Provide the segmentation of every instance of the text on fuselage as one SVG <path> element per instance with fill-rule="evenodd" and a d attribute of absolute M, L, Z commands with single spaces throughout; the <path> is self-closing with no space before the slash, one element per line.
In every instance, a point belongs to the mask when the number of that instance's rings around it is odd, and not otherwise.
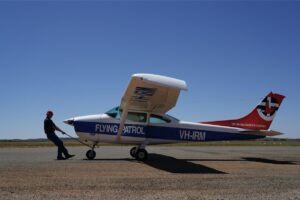
<path fill-rule="evenodd" d="M 183 129 L 179 130 L 180 135 L 180 139 L 183 140 L 202 141 L 204 141 L 205 140 L 206 132 L 202 131 L 192 130 L 181 130 Z"/>
<path fill-rule="evenodd" d="M 118 125 L 110 124 L 96 124 L 95 127 L 95 132 L 102 133 L 118 133 L 119 126 Z M 124 125 L 123 132 L 121 133 L 126 134 L 132 134 L 145 135 L 144 128 L 143 126 L 126 125 L 125 127 Z"/>

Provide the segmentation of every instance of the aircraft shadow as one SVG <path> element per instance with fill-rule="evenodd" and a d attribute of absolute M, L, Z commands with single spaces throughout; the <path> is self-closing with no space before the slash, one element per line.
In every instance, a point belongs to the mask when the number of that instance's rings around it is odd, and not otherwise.
<path fill-rule="evenodd" d="M 244 157 L 240 159 L 177 159 L 172 157 L 166 156 L 159 154 L 149 154 L 149 159 L 152 159 L 149 161 L 149 160 L 145 163 L 148 164 L 147 162 L 151 162 L 155 162 L 155 159 L 157 159 L 161 161 L 164 159 L 172 158 L 173 159 L 177 161 L 175 162 L 185 162 L 190 163 L 194 161 L 196 162 L 203 161 L 223 162 L 238 162 L 245 161 L 256 162 L 272 164 L 294 165 L 298 165 L 296 161 L 283 161 L 268 159 L 264 158 L 252 157 Z M 84 159 L 82 160 L 91 161 L 126 161 L 137 162 L 136 159 L 132 158 L 104 158 L 100 159 L 96 159 L 92 160 Z"/>
<path fill-rule="evenodd" d="M 243 161 L 258 162 L 263 163 L 274 164 L 297 165 L 297 161 L 283 161 L 268 159 L 264 158 L 250 157 L 244 157 L 240 159 L 188 159 L 188 161 L 208 161 L 219 162 L 217 161 L 224 162 L 235 162 L 235 161 L 239 162 Z"/>
<path fill-rule="evenodd" d="M 90 160 L 85 158 L 86 159 L 82 159 L 84 160 L 92 162 L 95 161 L 130 161 L 137 162 L 136 159 L 132 158 L 103 158 Z"/>
<path fill-rule="evenodd" d="M 218 170 L 202 165 L 193 163 L 188 160 L 182 159 L 176 159 L 176 158 L 164 155 L 156 154 L 149 154 L 148 160 L 144 162 L 146 164 L 154 168 L 172 173 L 195 174 L 228 174 L 226 173 Z"/>
<path fill-rule="evenodd" d="M 207 161 L 232 162 L 239 161 L 237 162 L 245 161 L 256 162 L 272 164 L 297 165 L 297 163 L 293 161 L 281 161 L 268 159 L 264 158 L 250 157 L 243 157 L 239 159 L 177 159 L 173 157 L 159 154 L 152 153 L 148 155 L 148 160 L 143 163 L 151 167 L 168 172 L 172 173 L 191 174 L 228 174 L 228 173 L 221 171 L 199 164 L 193 163 L 193 161 Z M 95 159 L 93 160 L 83 159 L 89 161 L 118 161 L 139 162 L 132 158 L 106 158 L 102 159 Z"/>
<path fill-rule="evenodd" d="M 292 161 L 281 161 L 268 159 L 264 158 L 250 157 L 245 157 L 241 159 L 243 159 L 243 160 L 255 162 L 265 163 L 272 164 L 290 165 L 296 165 L 298 164 Z"/>

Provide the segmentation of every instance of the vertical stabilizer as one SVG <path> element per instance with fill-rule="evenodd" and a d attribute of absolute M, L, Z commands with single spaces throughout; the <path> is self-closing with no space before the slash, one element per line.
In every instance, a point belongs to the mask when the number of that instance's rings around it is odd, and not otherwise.
<path fill-rule="evenodd" d="M 270 92 L 249 114 L 239 119 L 228 120 L 216 121 L 206 122 L 202 122 L 200 123 L 208 124 L 224 126 L 235 127 L 254 130 L 268 130 L 285 96 L 278 94 Z"/>

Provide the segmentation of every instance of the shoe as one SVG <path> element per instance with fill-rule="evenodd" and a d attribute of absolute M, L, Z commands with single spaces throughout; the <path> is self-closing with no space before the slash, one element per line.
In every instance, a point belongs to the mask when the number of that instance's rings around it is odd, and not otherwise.
<path fill-rule="evenodd" d="M 67 155 L 65 159 L 68 159 L 74 157 L 76 155 L 72 155 L 70 154 L 68 155 Z"/>
<path fill-rule="evenodd" d="M 66 158 L 62 157 L 57 157 L 57 160 L 66 160 Z"/>

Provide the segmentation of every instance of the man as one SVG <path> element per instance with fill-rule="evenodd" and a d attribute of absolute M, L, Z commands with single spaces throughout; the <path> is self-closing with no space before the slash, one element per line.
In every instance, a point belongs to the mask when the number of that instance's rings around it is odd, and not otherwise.
<path fill-rule="evenodd" d="M 63 134 L 65 134 L 64 130 L 63 132 L 59 127 L 57 127 L 51 119 L 53 117 L 53 113 L 52 111 L 48 111 L 46 114 L 46 118 L 44 121 L 44 130 L 46 134 L 48 139 L 54 143 L 58 148 L 57 160 L 65 160 L 75 156 L 68 153 L 68 151 L 65 147 L 63 143 L 58 137 L 55 133 L 55 130 L 59 131 Z M 64 154 L 65 157 L 64 158 L 62 154 Z"/>

